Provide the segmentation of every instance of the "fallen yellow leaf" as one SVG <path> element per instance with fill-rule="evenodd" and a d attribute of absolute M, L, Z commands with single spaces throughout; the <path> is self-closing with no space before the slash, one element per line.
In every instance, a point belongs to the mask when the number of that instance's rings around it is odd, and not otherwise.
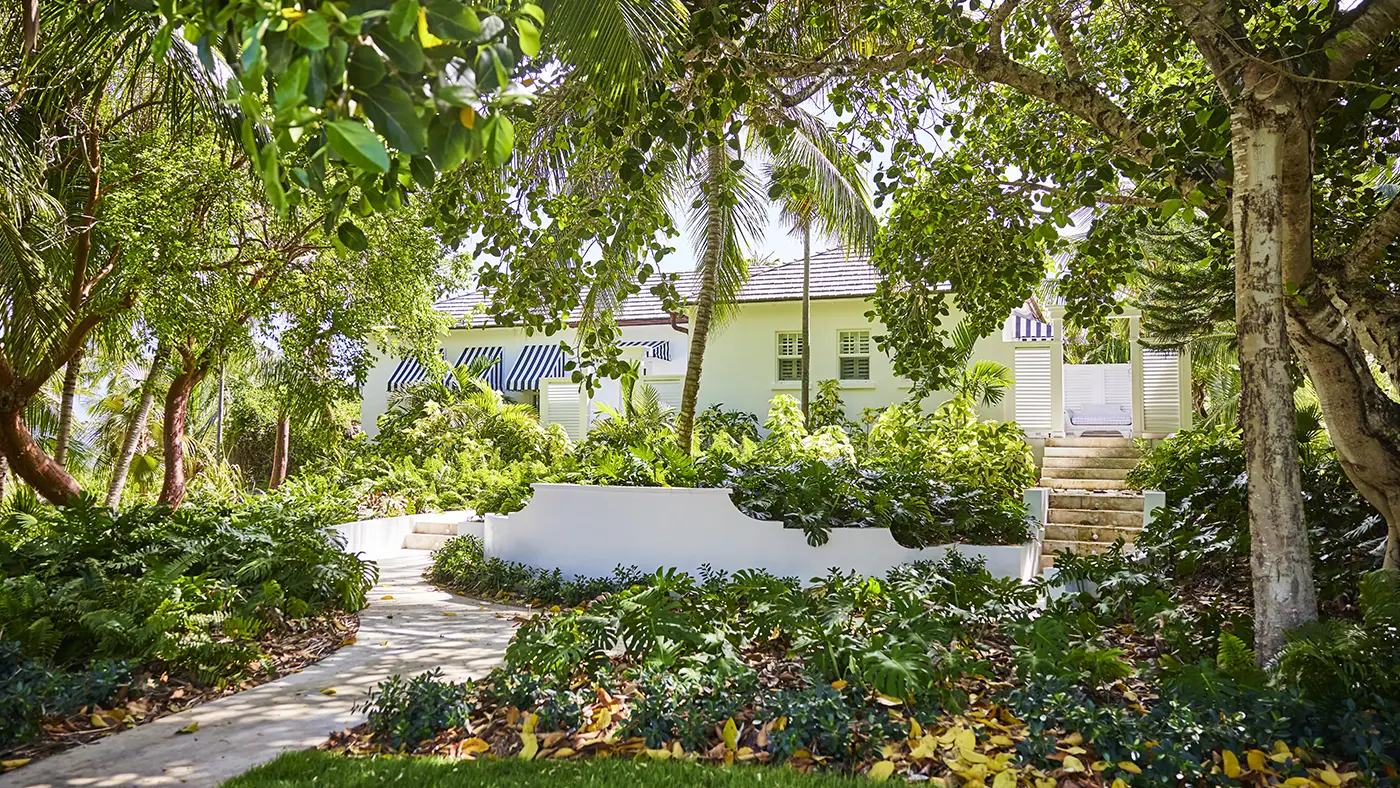
<path fill-rule="evenodd" d="M 992 788 L 1014 788 L 1017 784 L 1017 772 L 1013 769 L 1006 769 L 996 775 L 992 784 Z"/>
<path fill-rule="evenodd" d="M 736 724 L 732 717 L 726 721 L 723 730 L 723 739 L 726 750 L 736 750 L 738 733 Z"/>
<path fill-rule="evenodd" d="M 1237 778 L 1243 773 L 1237 757 L 1231 750 L 1226 750 L 1222 751 L 1223 770 L 1227 776 L 1233 779 Z"/>
<path fill-rule="evenodd" d="M 193 734 L 199 730 L 199 722 L 193 722 L 189 725 L 180 729 L 175 733 L 179 734 Z"/>
<path fill-rule="evenodd" d="M 954 739 L 954 746 L 961 752 L 974 751 L 976 747 L 976 739 L 975 734 L 970 728 L 961 728 L 956 733 Z"/>
<path fill-rule="evenodd" d="M 391 595 L 385 595 L 381 597 L 381 600 L 392 600 L 395 598 Z"/>
<path fill-rule="evenodd" d="M 1133 774 L 1141 774 L 1142 772 L 1141 768 L 1131 761 L 1121 761 L 1117 763 L 1118 768 L 1126 772 Z"/>
<path fill-rule="evenodd" d="M 1260 750 L 1254 749 L 1247 752 L 1246 757 L 1248 765 L 1251 770 L 1258 771 L 1264 770 L 1266 766 L 1266 754 Z"/>
<path fill-rule="evenodd" d="M 671 751 L 664 749 L 648 749 L 644 752 L 650 757 L 657 760 L 666 760 L 672 757 Z"/>
<path fill-rule="evenodd" d="M 1120 777 L 1114 779 L 1111 785 L 1111 788 L 1127 788 L 1127 783 Z"/>
<path fill-rule="evenodd" d="M 0 767 L 7 769 L 15 769 L 26 765 L 31 762 L 32 758 L 22 758 L 20 759 L 15 759 L 0 761 Z"/>
<path fill-rule="evenodd" d="M 472 737 L 462 742 L 460 747 L 462 752 L 474 754 L 489 751 L 490 745 L 485 741 L 478 737 Z"/>
<path fill-rule="evenodd" d="M 1064 771 L 1072 773 L 1082 772 L 1086 771 L 1084 765 L 1080 759 L 1073 755 L 1066 755 L 1062 764 Z"/>
<path fill-rule="evenodd" d="M 873 765 L 868 771 L 866 776 L 873 781 L 886 781 L 893 773 L 895 766 L 893 762 L 886 760 L 882 760 Z"/>
<path fill-rule="evenodd" d="M 831 687 L 839 691 L 843 689 L 848 685 L 847 681 L 843 679 L 839 679 L 831 683 Z"/>
<path fill-rule="evenodd" d="M 922 738 L 922 728 L 917 720 L 910 718 L 910 727 L 908 739 L 911 741 L 916 741 Z"/>
<path fill-rule="evenodd" d="M 328 687 L 321 690 L 321 694 L 327 696 L 333 696 L 338 694 L 336 689 L 332 687 Z"/>
<path fill-rule="evenodd" d="M 1330 786 L 1340 786 L 1342 783 L 1340 776 L 1331 768 L 1321 770 L 1318 775 L 1322 780 Z"/>
<path fill-rule="evenodd" d="M 444 611 L 442 616 L 449 617 L 457 617 L 460 615 L 456 612 L 448 611 Z"/>

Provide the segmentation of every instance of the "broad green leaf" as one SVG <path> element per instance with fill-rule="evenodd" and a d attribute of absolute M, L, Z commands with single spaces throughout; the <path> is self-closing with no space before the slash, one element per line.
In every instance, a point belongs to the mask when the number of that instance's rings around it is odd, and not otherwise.
<path fill-rule="evenodd" d="M 415 74 L 421 72 L 424 66 L 424 55 L 422 47 L 416 38 L 396 39 L 383 30 L 373 34 L 374 43 L 389 56 L 390 61 L 399 71 L 410 74 Z"/>
<path fill-rule="evenodd" d="M 382 83 L 358 95 L 365 112 L 373 124 L 375 129 L 393 148 L 414 155 L 422 153 L 426 145 L 426 130 L 417 113 L 417 108 L 407 93 L 393 83 Z"/>
<path fill-rule="evenodd" d="M 439 171 L 446 172 L 456 169 L 466 158 L 467 153 L 466 149 L 469 132 L 458 120 L 456 111 L 443 114 L 431 127 L 429 137 L 429 149 L 428 154 Z"/>
<path fill-rule="evenodd" d="M 386 75 L 387 69 L 380 54 L 371 47 L 367 46 L 360 46 L 355 49 L 350 58 L 346 73 L 352 86 L 362 90 L 366 90 L 378 84 Z"/>
<path fill-rule="evenodd" d="M 485 138 L 485 149 L 488 160 L 495 166 L 502 166 L 509 160 L 514 142 L 514 134 L 513 125 L 508 117 L 502 114 L 494 114 L 485 122 L 482 133 Z"/>
<path fill-rule="evenodd" d="M 425 4 L 426 22 L 431 33 L 444 40 L 457 41 L 469 41 L 481 32 L 481 23 L 474 10 L 456 0 L 428 0 Z"/>
<path fill-rule="evenodd" d="M 410 165 L 410 172 L 415 182 L 424 188 L 431 188 L 435 182 L 437 173 L 430 159 L 425 156 L 419 155 L 412 158 Z"/>
<path fill-rule="evenodd" d="M 406 38 L 413 32 L 418 20 L 420 8 L 419 0 L 395 0 L 390 10 L 388 22 L 388 31 L 394 37 L 400 39 Z"/>
<path fill-rule="evenodd" d="M 306 49 L 315 51 L 325 48 L 329 43 L 329 24 L 325 17 L 313 11 L 303 18 L 292 24 L 288 32 L 292 40 Z"/>
<path fill-rule="evenodd" d="M 277 80 L 274 92 L 274 102 L 276 109 L 280 111 L 296 106 L 305 100 L 305 92 L 311 70 L 309 57 L 304 55 L 295 60 L 282 74 Z"/>
<path fill-rule="evenodd" d="M 363 231 L 352 222 L 347 220 L 341 223 L 337 229 L 337 237 L 344 246 L 353 251 L 365 251 L 369 245 L 368 240 Z"/>
<path fill-rule="evenodd" d="M 540 49 L 540 29 L 527 17 L 522 16 L 517 18 L 516 22 L 520 48 L 528 56 L 533 57 L 537 55 Z"/>
<path fill-rule="evenodd" d="M 353 168 L 363 171 L 378 173 L 386 172 L 390 164 L 388 155 L 383 143 L 375 133 L 362 123 L 352 120 L 331 121 L 326 125 L 327 138 L 330 148 Z"/>

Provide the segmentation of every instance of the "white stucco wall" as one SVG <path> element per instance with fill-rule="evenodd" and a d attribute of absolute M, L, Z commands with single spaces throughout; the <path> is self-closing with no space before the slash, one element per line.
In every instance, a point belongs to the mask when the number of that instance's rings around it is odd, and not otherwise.
<path fill-rule="evenodd" d="M 712 331 L 707 346 L 698 404 L 702 409 L 718 403 L 729 409 L 743 410 L 764 416 L 770 400 L 780 393 L 800 398 L 800 384 L 777 381 L 777 334 L 801 330 L 801 301 L 743 303 L 733 319 Z M 839 378 L 838 336 L 842 330 L 870 330 L 873 337 L 884 333 L 884 325 L 864 316 L 874 306 L 860 298 L 814 300 L 811 305 L 811 396 L 816 397 L 818 381 Z M 843 381 L 842 394 L 849 418 L 858 419 L 864 409 L 882 407 L 903 401 L 909 396 L 910 382 L 895 375 L 890 359 L 872 345 L 870 381 Z M 999 333 L 978 342 L 972 358 L 996 361 L 1011 367 L 1013 360 L 1011 345 L 1002 342 Z M 981 409 L 983 419 L 1009 419 L 1008 397 L 1001 404 Z M 926 398 L 923 405 L 930 408 L 948 399 L 945 393 Z M 962 316 L 956 311 L 945 320 L 945 325 L 955 326 Z"/>
<path fill-rule="evenodd" d="M 803 581 L 824 575 L 832 568 L 880 577 L 893 567 L 916 560 L 939 560 L 950 550 L 985 557 L 988 570 L 994 575 L 1029 580 L 1039 573 L 1040 537 L 1025 545 L 1001 546 L 947 545 L 914 550 L 897 544 L 886 528 L 835 528 L 825 546 L 810 547 L 802 530 L 785 528 L 781 523 L 751 519 L 736 510 L 726 489 L 609 487 L 535 483 L 533 497 L 523 510 L 507 516 L 486 515 L 484 546 L 486 555 L 547 570 L 557 568 L 565 575 L 610 576 L 616 566 L 636 566 L 644 572 L 673 567 L 694 575 L 703 564 L 717 570 L 764 569 L 779 576 L 791 576 Z M 1033 506 L 1033 514 L 1044 517 L 1044 504 Z"/>

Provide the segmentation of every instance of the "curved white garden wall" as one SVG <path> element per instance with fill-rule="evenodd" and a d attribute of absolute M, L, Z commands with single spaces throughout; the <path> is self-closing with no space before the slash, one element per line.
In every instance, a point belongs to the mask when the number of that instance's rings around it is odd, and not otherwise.
<path fill-rule="evenodd" d="M 673 567 L 693 574 L 704 563 L 718 570 L 765 569 L 779 576 L 794 576 L 804 580 L 824 575 L 832 568 L 882 577 L 890 568 L 909 561 L 941 559 L 949 549 L 986 558 L 988 570 L 997 575 L 1030 579 L 1039 573 L 1040 534 L 1028 544 L 1011 546 L 946 545 L 917 550 L 900 546 L 885 528 L 834 528 L 827 545 L 810 547 L 802 530 L 785 528 L 778 522 L 754 520 L 738 511 L 730 500 L 728 489 L 615 487 L 535 483 L 533 497 L 524 509 L 510 515 L 487 515 L 484 538 L 486 555 L 545 569 L 559 568 L 565 575 L 608 576 L 618 564 L 647 571 Z M 1046 499 L 1042 489 L 1026 491 L 1032 514 L 1043 524 Z"/>
<path fill-rule="evenodd" d="M 473 519 L 476 513 L 469 511 L 434 512 L 358 521 L 333 526 L 345 539 L 345 551 L 352 554 L 360 554 L 371 559 L 393 556 L 405 548 L 405 541 L 409 535 L 416 533 L 419 525 L 440 525 L 455 526 L 455 534 L 471 534 L 484 538 L 483 523 Z"/>

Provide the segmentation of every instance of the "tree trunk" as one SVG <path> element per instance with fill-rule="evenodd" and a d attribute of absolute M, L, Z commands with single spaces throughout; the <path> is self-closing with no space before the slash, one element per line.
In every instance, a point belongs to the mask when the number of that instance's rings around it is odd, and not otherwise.
<path fill-rule="evenodd" d="M 177 509 L 186 494 L 186 479 L 184 457 L 184 449 L 189 402 L 194 389 L 207 373 L 208 365 L 198 364 L 193 357 L 186 354 L 183 367 L 172 381 L 165 402 L 164 441 L 164 454 L 165 470 L 162 490 L 157 502 Z"/>
<path fill-rule="evenodd" d="M 7 458 L 16 475 L 30 485 L 43 498 L 56 505 L 65 505 L 73 498 L 81 495 L 84 491 L 71 476 L 38 446 L 23 419 L 22 409 L 0 413 L 0 450 Z"/>
<path fill-rule="evenodd" d="M 108 508 L 115 508 L 119 505 L 131 464 L 142 436 L 146 428 L 146 423 L 153 405 L 156 386 L 161 369 L 168 354 L 168 349 L 159 346 L 142 387 L 140 400 L 127 430 L 120 454 L 114 467 L 108 488 L 105 503 Z"/>
<path fill-rule="evenodd" d="M 803 228 L 804 263 L 801 314 L 801 409 L 805 426 L 811 428 L 810 415 L 810 301 L 811 251 L 811 223 L 809 218 L 804 221 Z"/>
<path fill-rule="evenodd" d="M 276 421 L 273 463 L 268 486 L 269 490 L 276 489 L 286 480 L 289 459 L 290 437 L 290 422 L 288 417 L 285 413 L 279 412 Z"/>
<path fill-rule="evenodd" d="M 70 446 L 74 412 L 74 401 L 81 371 L 81 365 L 84 354 L 81 350 L 72 356 L 66 365 L 64 383 L 62 391 L 55 449 L 53 459 L 61 467 L 65 468 Z"/>
<path fill-rule="evenodd" d="M 711 205 L 706 227 L 707 253 L 701 264 L 701 275 L 694 320 L 691 330 L 687 366 L 680 409 L 676 421 L 678 441 L 683 450 L 689 452 L 692 447 L 692 430 L 700 383 L 704 354 L 718 287 L 718 272 L 724 262 L 727 231 L 724 210 L 720 207 L 721 194 L 710 195 Z M 722 170 L 728 166 L 727 156 L 722 145 L 711 146 L 707 154 L 707 178 L 710 187 L 716 192 L 721 188 Z"/>
<path fill-rule="evenodd" d="M 1330 437 L 1344 471 L 1363 496 L 1382 514 L 1389 527 L 1384 559 L 1385 568 L 1400 568 L 1400 404 L 1390 399 L 1375 381 L 1363 348 L 1351 326 L 1314 278 L 1289 305 L 1290 338 L 1302 359 L 1317 392 Z"/>
<path fill-rule="evenodd" d="M 3 508 L 5 496 L 8 473 L 8 460 L 0 453 L 0 508 Z"/>
<path fill-rule="evenodd" d="M 1290 359 L 1284 307 L 1284 266 L 1286 251 L 1311 250 L 1310 191 L 1306 185 L 1311 169 L 1311 141 L 1300 113 L 1273 91 L 1259 97 L 1246 94 L 1232 116 L 1234 174 L 1233 217 L 1235 231 L 1237 326 L 1242 382 L 1241 408 L 1247 466 L 1256 652 L 1261 662 L 1270 659 L 1282 647 L 1286 631 L 1316 618 L 1317 607 L 1303 506 Z M 1302 176 L 1304 189 L 1293 189 Z"/>

